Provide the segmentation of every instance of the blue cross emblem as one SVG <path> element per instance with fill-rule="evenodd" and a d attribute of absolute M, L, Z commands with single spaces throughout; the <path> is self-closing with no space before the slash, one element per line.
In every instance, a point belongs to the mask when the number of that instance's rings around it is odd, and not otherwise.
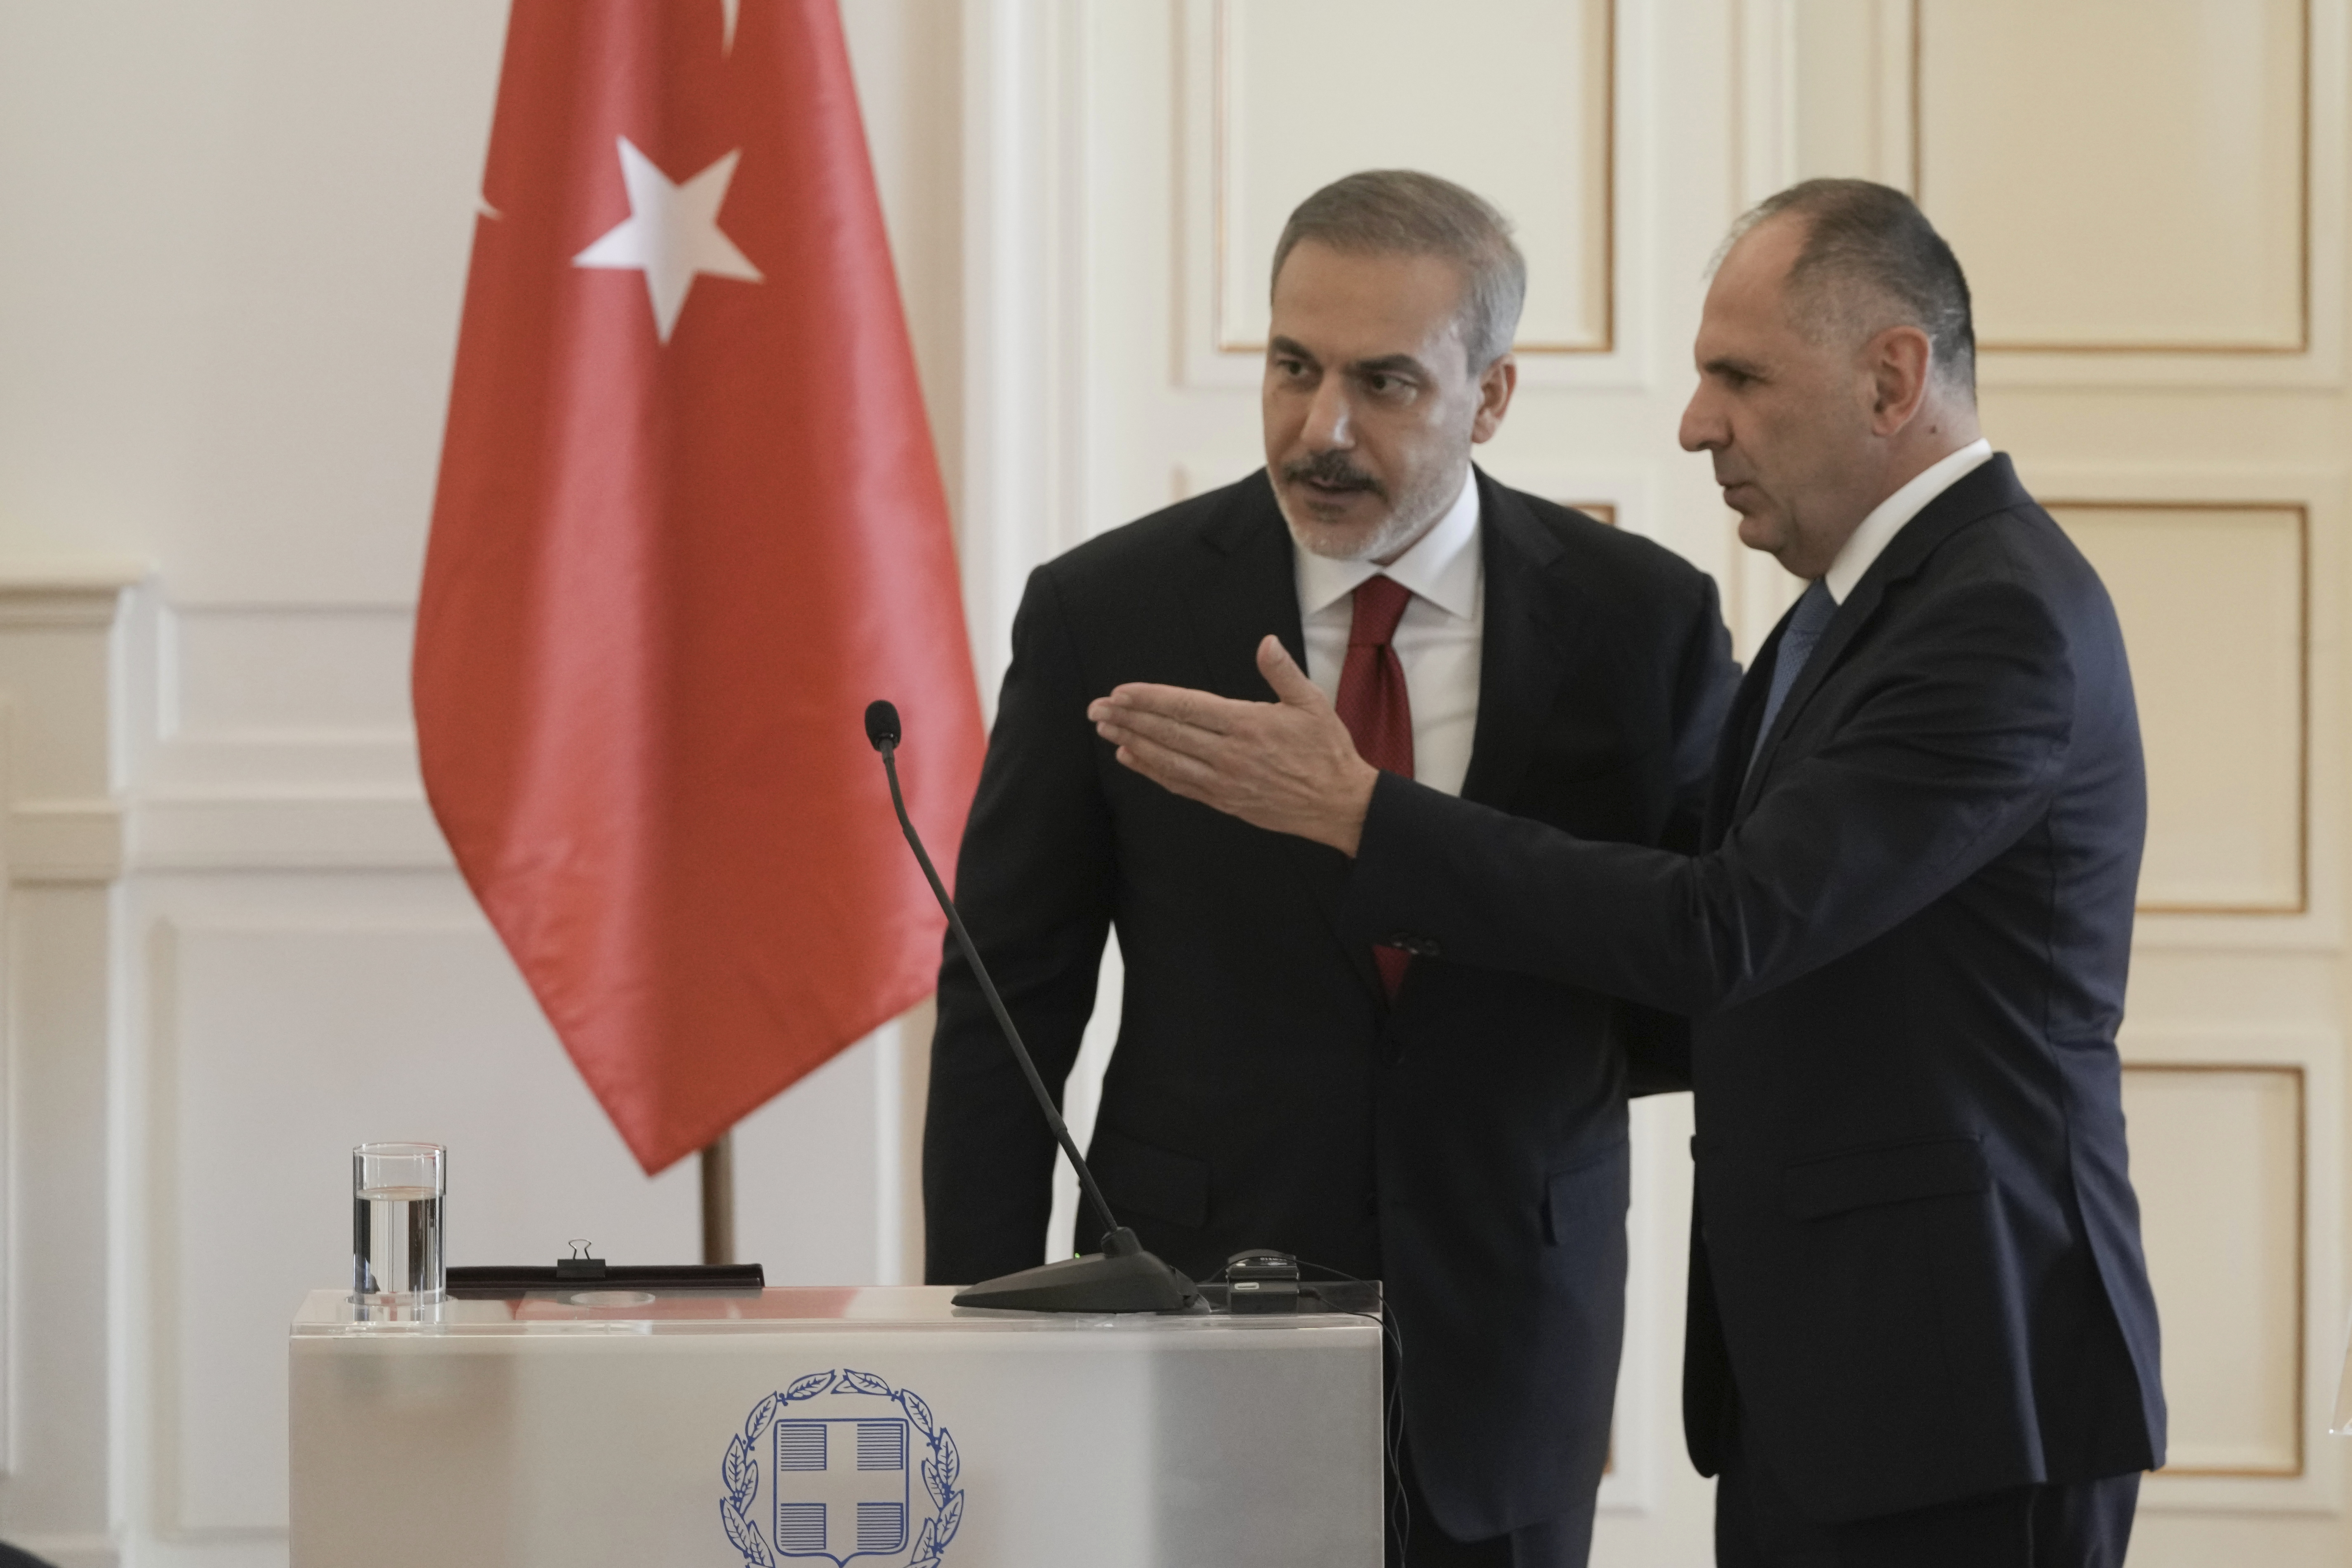
<path fill-rule="evenodd" d="M 908 1423 L 903 1419 L 779 1419 L 774 1423 L 776 1499 L 775 1540 L 782 1556 L 824 1557 L 842 1565 L 856 1555 L 891 1555 L 904 1551 L 908 1545 L 909 1493 Z"/>

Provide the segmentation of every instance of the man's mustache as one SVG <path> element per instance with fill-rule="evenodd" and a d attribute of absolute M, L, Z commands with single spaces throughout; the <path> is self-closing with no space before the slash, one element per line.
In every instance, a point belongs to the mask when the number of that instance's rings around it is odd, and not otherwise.
<path fill-rule="evenodd" d="M 1365 490 L 1385 500 L 1388 492 L 1375 477 L 1355 467 L 1344 453 L 1334 450 L 1318 453 L 1310 458 L 1284 464 L 1280 476 L 1288 483 L 1310 482 L 1328 488 Z"/>

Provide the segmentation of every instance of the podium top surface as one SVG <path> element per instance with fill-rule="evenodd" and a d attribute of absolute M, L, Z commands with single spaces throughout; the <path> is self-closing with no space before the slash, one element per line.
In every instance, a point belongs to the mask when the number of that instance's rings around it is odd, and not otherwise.
<path fill-rule="evenodd" d="M 1170 1315 L 1048 1313 L 959 1308 L 950 1304 L 957 1287 L 784 1287 L 741 1292 L 614 1289 L 588 1287 L 488 1299 L 452 1299 L 432 1306 L 390 1308 L 359 1301 L 344 1289 L 314 1289 L 306 1296 L 290 1326 L 296 1338 L 565 1335 L 583 1332 L 640 1335 L 778 1334 L 904 1330 L 1032 1333 L 1138 1333 L 1157 1335 L 1241 1332 L 1381 1332 L 1376 1314 L 1326 1312 L 1239 1317 L 1202 1310 Z"/>

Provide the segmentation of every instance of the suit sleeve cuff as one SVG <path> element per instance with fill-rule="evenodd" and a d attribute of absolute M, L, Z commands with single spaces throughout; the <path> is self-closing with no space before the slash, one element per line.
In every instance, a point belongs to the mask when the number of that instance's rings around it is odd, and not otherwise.
<path fill-rule="evenodd" d="M 1466 807 L 1458 798 L 1384 771 L 1376 784 L 1360 838 L 1342 916 L 1351 935 L 1371 943 L 1392 946 L 1423 958 L 1443 956 L 1442 933 L 1429 928 L 1435 913 L 1426 894 L 1434 885 L 1447 839 L 1449 820 Z"/>

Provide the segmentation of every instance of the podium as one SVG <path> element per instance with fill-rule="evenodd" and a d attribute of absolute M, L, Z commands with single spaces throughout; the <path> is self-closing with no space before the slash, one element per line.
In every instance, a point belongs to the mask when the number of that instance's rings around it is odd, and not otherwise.
<path fill-rule="evenodd" d="M 326 1289 L 307 1297 L 290 1334 L 292 1568 L 1142 1568 L 1197 1564 L 1379 1568 L 1382 1549 L 1381 1329 L 1358 1314 L 1063 1316 L 954 1309 L 948 1288 L 772 1289 L 738 1295 L 595 1289 L 467 1300 L 393 1315 Z"/>

